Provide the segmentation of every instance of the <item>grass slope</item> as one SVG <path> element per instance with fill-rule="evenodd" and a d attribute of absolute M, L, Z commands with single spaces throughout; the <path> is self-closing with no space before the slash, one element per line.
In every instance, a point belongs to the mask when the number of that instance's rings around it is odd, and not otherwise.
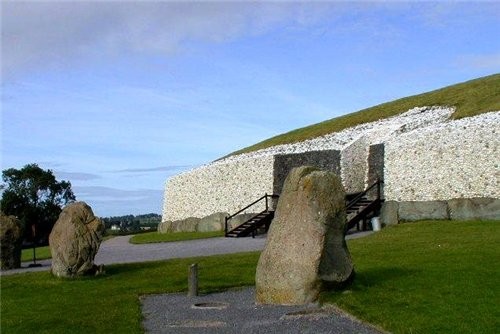
<path fill-rule="evenodd" d="M 371 236 L 347 242 L 355 263 L 357 275 L 351 289 L 345 293 L 325 292 L 321 301 L 335 303 L 360 318 L 378 325 L 394 333 L 497 333 L 500 326 L 500 309 L 498 302 L 500 295 L 500 267 L 498 263 L 500 251 L 500 222 L 454 222 L 441 221 L 404 224 L 387 228 Z M 253 285 L 259 252 L 242 254 L 109 266 L 105 276 L 72 280 L 56 279 L 46 272 L 1 277 L 1 333 L 142 333 L 139 297 L 145 294 L 186 291 L 188 266 L 196 261 L 199 265 L 200 287 L 203 292 L 212 292 L 239 286 Z"/>
<path fill-rule="evenodd" d="M 425 93 L 400 99 L 358 111 L 350 114 L 335 118 L 273 137 L 251 146 L 232 153 L 230 155 L 245 153 L 277 145 L 298 142 L 335 132 L 357 125 L 390 117 L 405 112 L 414 107 L 429 106 L 455 106 L 456 110 L 452 117 L 456 119 L 473 116 L 490 111 L 500 111 L 500 73 L 489 76 L 473 80 Z"/>

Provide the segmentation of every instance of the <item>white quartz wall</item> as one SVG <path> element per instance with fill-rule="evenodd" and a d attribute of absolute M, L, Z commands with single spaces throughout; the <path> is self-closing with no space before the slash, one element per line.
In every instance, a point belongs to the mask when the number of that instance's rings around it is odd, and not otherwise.
<path fill-rule="evenodd" d="M 271 194 L 273 190 L 273 167 L 275 155 L 335 149 L 341 151 L 341 177 L 347 192 L 360 191 L 367 186 L 367 162 L 369 145 L 385 142 L 385 200 L 406 201 L 444 200 L 453 198 L 490 197 L 499 198 L 499 144 L 500 122 L 499 111 L 457 121 L 447 121 L 455 109 L 446 107 L 418 107 L 397 116 L 357 126 L 299 143 L 280 145 L 249 153 L 229 157 L 173 177 L 166 184 L 163 212 L 163 221 L 184 219 L 190 217 L 202 218 L 216 212 L 226 212 L 233 213 L 267 193 Z M 264 208 L 258 207 L 251 210 L 254 212 Z"/>
<path fill-rule="evenodd" d="M 500 112 L 491 112 L 474 117 L 452 121 L 415 130 L 396 136 L 386 142 L 385 147 L 385 165 L 384 169 L 385 183 L 385 200 L 404 201 L 419 201 L 442 200 L 457 198 L 489 197 L 500 198 L 500 187 L 499 183 L 500 175 Z"/>
<path fill-rule="evenodd" d="M 454 111 L 454 108 L 442 107 L 420 107 L 412 109 L 401 115 L 347 129 L 340 133 L 351 133 L 350 138 L 356 138 L 346 145 L 341 152 L 341 175 L 343 184 L 347 193 L 362 192 L 368 185 L 368 162 L 369 146 L 377 143 L 381 143 L 407 132 L 435 124 L 439 124 L 447 120 Z"/>
<path fill-rule="evenodd" d="M 201 218 L 216 212 L 228 212 L 233 214 L 265 194 L 272 194 L 273 186 L 273 170 L 274 156 L 266 156 L 268 157 L 252 158 L 223 163 L 219 162 L 201 167 L 185 173 L 174 176 L 166 182 L 162 221 L 173 221 L 193 217 Z M 264 204 L 253 206 L 251 212 L 264 211 Z"/>

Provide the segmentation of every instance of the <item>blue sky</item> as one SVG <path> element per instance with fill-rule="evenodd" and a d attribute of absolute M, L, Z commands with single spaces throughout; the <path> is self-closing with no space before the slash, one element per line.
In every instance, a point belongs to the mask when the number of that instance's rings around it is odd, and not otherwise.
<path fill-rule="evenodd" d="M 36 162 L 43 168 L 53 170 L 58 178 L 71 181 L 77 199 L 85 201 L 101 216 L 161 212 L 164 182 L 169 177 L 275 135 L 394 99 L 427 91 L 500 71 L 500 2 L 212 2 L 30 1 L 24 2 L 2 1 L 1 170 Z"/>

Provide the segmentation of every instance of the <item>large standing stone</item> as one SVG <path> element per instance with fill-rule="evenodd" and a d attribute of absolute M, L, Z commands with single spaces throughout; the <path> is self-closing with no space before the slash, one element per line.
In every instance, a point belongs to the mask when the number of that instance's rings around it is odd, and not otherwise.
<path fill-rule="evenodd" d="M 52 255 L 52 272 L 55 276 L 62 277 L 72 277 L 95 273 L 97 268 L 93 262 L 102 240 L 102 235 L 105 228 L 100 219 L 95 217 L 90 207 L 85 202 L 75 202 L 65 207 L 61 213 L 49 237 L 49 242 Z"/>
<path fill-rule="evenodd" d="M 7 216 L 0 212 L 0 243 L 1 247 L 0 260 L 2 270 L 20 268 L 21 264 L 21 257 L 23 234 L 23 227 L 21 221 L 14 216 Z"/>
<path fill-rule="evenodd" d="M 353 264 L 345 242 L 344 228 L 346 223 L 345 194 L 340 180 L 334 173 L 323 171 L 313 167 L 300 167 L 292 170 L 286 179 L 268 235 L 266 245 L 260 257 L 256 272 L 256 302 L 266 304 L 306 304 L 317 300 L 319 293 L 324 285 L 344 283 L 351 279 L 354 273 Z"/>

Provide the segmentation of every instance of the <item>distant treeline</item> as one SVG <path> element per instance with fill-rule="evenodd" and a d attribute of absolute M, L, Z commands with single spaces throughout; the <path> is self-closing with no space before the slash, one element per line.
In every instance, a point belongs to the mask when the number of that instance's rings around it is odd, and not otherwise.
<path fill-rule="evenodd" d="M 136 231 L 141 230 L 141 228 L 149 227 L 155 229 L 161 221 L 161 215 L 153 213 L 148 213 L 150 214 L 134 215 L 116 216 L 101 218 L 105 225 L 106 229 L 110 229 L 113 225 L 119 227 L 120 230 L 125 231 Z"/>

